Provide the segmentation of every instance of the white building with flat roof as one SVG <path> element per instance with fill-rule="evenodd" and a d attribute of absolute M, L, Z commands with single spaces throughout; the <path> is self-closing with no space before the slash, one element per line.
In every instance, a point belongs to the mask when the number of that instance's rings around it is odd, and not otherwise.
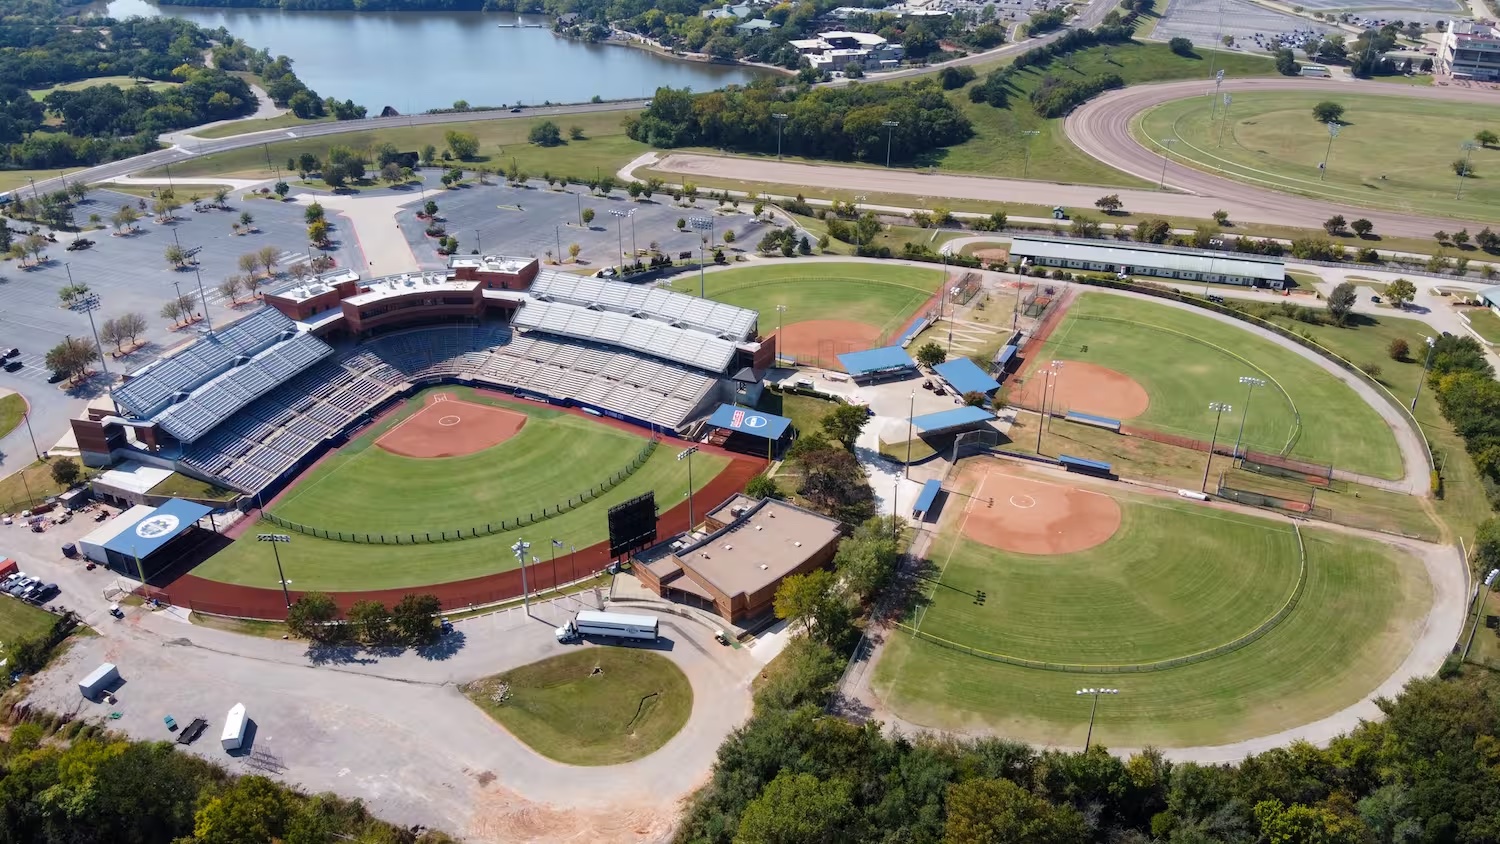
<path fill-rule="evenodd" d="M 1500 27 L 1493 21 L 1450 20 L 1441 40 L 1436 63 L 1438 72 L 1455 78 L 1488 81 L 1500 81 Z"/>

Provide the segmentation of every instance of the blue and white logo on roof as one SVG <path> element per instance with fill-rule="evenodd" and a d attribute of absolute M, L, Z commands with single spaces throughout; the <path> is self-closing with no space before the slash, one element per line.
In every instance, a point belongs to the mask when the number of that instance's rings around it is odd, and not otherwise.
<path fill-rule="evenodd" d="M 177 528 L 180 523 L 178 517 L 170 514 L 155 514 L 139 522 L 134 529 L 137 536 L 146 539 L 153 539 L 170 534 Z"/>

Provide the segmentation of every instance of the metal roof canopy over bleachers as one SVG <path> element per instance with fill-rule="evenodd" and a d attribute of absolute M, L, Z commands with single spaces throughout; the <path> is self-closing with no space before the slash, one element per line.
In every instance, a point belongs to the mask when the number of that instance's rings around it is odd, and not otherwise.
<path fill-rule="evenodd" d="M 993 419 L 994 415 L 985 409 L 971 406 L 963 407 L 915 417 L 910 422 L 921 434 L 937 434 L 948 433 L 976 427 Z"/>
<path fill-rule="evenodd" d="M 606 311 L 595 311 L 578 305 L 531 300 L 517 311 L 512 324 L 524 328 L 531 328 L 563 336 L 596 341 L 618 346 L 721 373 L 728 368 L 737 349 L 734 343 L 702 332 L 679 328 L 663 323 Z"/>
<path fill-rule="evenodd" d="M 862 351 L 839 354 L 838 359 L 850 376 L 860 376 L 897 371 L 908 368 L 915 368 L 916 362 L 900 346 L 889 346 Z"/>
<path fill-rule="evenodd" d="M 961 394 L 976 392 L 987 394 L 999 388 L 1000 384 L 967 358 L 956 358 L 933 367 L 935 372 Z"/>
<path fill-rule="evenodd" d="M 268 348 L 296 330 L 295 323 L 274 308 L 262 307 L 230 325 L 199 340 L 178 354 L 160 360 L 144 368 L 113 392 L 114 401 L 134 416 L 148 417 L 173 402 L 175 394 L 191 391 L 233 367 L 237 358 L 254 355 Z"/>
<path fill-rule="evenodd" d="M 1284 260 L 1277 257 L 1237 253 L 1230 254 L 1136 243 L 1118 245 L 1038 236 L 1017 236 L 1012 239 L 1011 256 L 1038 257 L 1132 267 L 1140 267 L 1203 274 L 1230 275 L 1272 281 L 1282 281 L 1285 275 Z"/>
<path fill-rule="evenodd" d="M 553 301 L 597 308 L 629 315 L 642 315 L 681 327 L 707 332 L 727 340 L 742 341 L 749 338 L 758 320 L 758 312 L 752 310 L 660 289 L 542 269 L 529 289 L 531 295 Z"/>

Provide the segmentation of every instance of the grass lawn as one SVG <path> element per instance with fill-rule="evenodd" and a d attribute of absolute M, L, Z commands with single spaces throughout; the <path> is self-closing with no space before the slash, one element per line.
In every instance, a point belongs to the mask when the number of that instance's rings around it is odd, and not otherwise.
<path fill-rule="evenodd" d="M 160 189 L 158 185 L 127 183 L 104 183 L 92 187 L 145 198 L 153 198 L 153 192 Z M 190 202 L 192 196 L 197 196 L 203 199 L 211 199 L 216 190 L 223 189 L 234 195 L 236 191 L 229 185 L 192 184 L 183 186 L 179 190 L 178 199 Z M 108 214 L 101 214 L 107 224 Z"/>
<path fill-rule="evenodd" d="M 206 482 L 178 473 L 173 474 L 151 489 L 148 494 L 218 501 L 231 501 L 240 495 L 237 491 Z"/>
<path fill-rule="evenodd" d="M 1486 343 L 1493 344 L 1500 343 L 1500 316 L 1496 316 L 1489 308 L 1472 308 L 1463 311 L 1463 315 L 1468 318 L 1470 324 Z M 2 430 L 4 424 L 0 424 Z"/>
<path fill-rule="evenodd" d="M 1083 674 L 1023 668 L 986 660 L 903 634 L 893 635 L 876 669 L 875 688 L 897 715 L 925 726 L 949 729 L 985 728 L 1034 743 L 1081 745 L 1087 726 L 1090 702 L 1073 694 L 1081 686 L 1119 687 L 1121 695 L 1101 700 L 1093 739 L 1108 746 L 1177 746 L 1221 743 L 1275 732 L 1337 711 L 1370 691 L 1402 661 L 1430 600 L 1430 587 L 1420 564 L 1379 544 L 1304 528 L 1310 579 L 1294 612 L 1264 637 L 1232 653 L 1192 665 L 1147 673 Z M 1062 558 L 1017 558 L 1001 554 L 960 552 L 944 574 L 943 583 L 988 592 L 985 606 L 943 587 L 921 628 L 928 633 L 947 628 L 968 642 L 991 641 L 1010 653 L 1049 654 L 1070 661 L 1188 653 L 1197 645 L 1223 643 L 1258 623 L 1295 580 L 1295 543 L 1280 525 L 1231 514 L 1186 510 L 1193 505 L 1165 505 L 1179 513 L 1146 515 L 1130 507 L 1123 534 L 1093 551 L 1115 548 L 1129 557 L 1089 552 Z M 1228 555 L 1205 558 L 1193 555 L 1225 541 Z M 1161 547 L 1177 552 L 1170 560 L 1145 544 L 1154 536 Z M 1187 533 L 1165 534 L 1165 526 L 1180 522 Z M 1030 603 L 1008 594 L 1017 587 L 1026 590 Z M 1060 577 L 1073 588 L 1053 589 Z"/>
<path fill-rule="evenodd" d="M 771 332 L 779 322 L 786 325 L 807 320 L 846 320 L 874 326 L 887 334 L 898 330 L 938 290 L 943 274 L 939 267 L 924 268 L 890 264 L 792 263 L 746 267 L 707 274 L 706 290 L 710 299 L 760 311 L 762 332 Z M 683 275 L 671 283 L 673 291 L 697 294 L 698 278 Z M 777 314 L 777 305 L 786 305 L 785 313 Z"/>
<path fill-rule="evenodd" d="M 5 656 L 5 646 L 19 637 L 41 635 L 50 630 L 56 617 L 43 610 L 6 596 L 0 603 L 0 656 Z"/>
<path fill-rule="evenodd" d="M 586 139 L 551 148 L 535 147 L 525 140 L 532 126 L 547 118 L 496 119 L 425 126 L 400 126 L 340 134 L 333 136 L 271 142 L 268 151 L 257 146 L 209 155 L 181 163 L 172 168 L 172 176 L 182 178 L 221 175 L 239 178 L 272 178 L 276 172 L 265 163 L 268 153 L 273 164 L 283 167 L 288 158 L 309 152 L 321 158 L 335 145 L 366 151 L 381 142 L 390 142 L 405 150 L 420 150 L 424 144 L 433 144 L 441 154 L 445 146 L 444 134 L 451 130 L 475 135 L 481 143 L 478 158 L 469 162 L 453 162 L 468 167 L 509 168 L 513 161 L 533 177 L 546 173 L 578 179 L 593 178 L 598 171 L 608 175 L 650 147 L 627 138 L 621 123 L 627 111 L 573 115 L 557 119 L 565 135 L 575 125 L 584 129 Z M 163 168 L 156 168 L 143 175 L 154 176 L 166 175 Z"/>
<path fill-rule="evenodd" d="M 871 243 L 876 246 L 886 246 L 899 256 L 904 245 L 909 242 L 926 246 L 935 251 L 948 240 L 965 236 L 963 229 L 933 228 L 924 229 L 918 226 L 894 225 L 882 225 L 882 231 L 872 239 Z M 817 218 L 790 214 L 804 230 L 820 235 L 827 233 L 827 223 Z M 830 255 L 852 255 L 855 251 L 855 245 L 830 238 L 829 246 L 820 253 Z"/>
<path fill-rule="evenodd" d="M 764 390 L 756 409 L 791 419 L 793 428 L 800 435 L 820 431 L 822 418 L 838 406 L 838 402 L 798 394 L 782 393 Z"/>
<path fill-rule="evenodd" d="M 468 684 L 463 690 L 471 700 L 527 746 L 543 756 L 565 764 L 597 766 L 619 764 L 641 758 L 659 749 L 683 727 L 692 711 L 692 690 L 683 672 L 667 658 L 645 650 L 611 647 L 585 647 Z M 497 701 L 503 687 L 508 695 Z"/>
<path fill-rule="evenodd" d="M 300 118 L 289 112 L 280 116 L 269 118 L 239 120 L 200 130 L 189 130 L 194 137 L 209 139 L 215 139 L 273 129 L 297 127 L 310 124 L 332 121 L 329 117 L 309 119 Z"/>
<path fill-rule="evenodd" d="M 65 491 L 66 487 L 54 481 L 51 475 L 51 463 L 63 458 L 55 457 L 49 462 L 36 461 L 26 466 L 21 470 L 0 479 L 0 512 L 9 513 L 27 509 L 33 504 L 40 504 L 49 496 L 53 496 Z M 82 467 L 85 479 L 93 473 L 87 467 Z"/>
<path fill-rule="evenodd" d="M 1137 380 L 1150 395 L 1150 407 L 1135 422 L 1157 429 L 1205 440 L 1212 434 L 1216 416 L 1206 408 L 1211 401 L 1230 401 L 1236 410 L 1223 421 L 1219 434 L 1235 437 L 1246 397 L 1236 382 L 1241 375 L 1256 375 L 1270 382 L 1254 396 L 1244 435 L 1245 444 L 1256 450 L 1277 453 L 1294 437 L 1291 456 L 1388 479 L 1402 476 L 1401 457 L 1394 438 L 1381 417 L 1342 382 L 1294 352 L 1235 327 L 1191 312 L 1143 301 L 1092 292 L 1080 295 L 1049 342 L 1046 357 L 1088 361 L 1119 371 Z"/>
<path fill-rule="evenodd" d="M 19 394 L 10 394 L 0 398 L 0 438 L 6 436 L 20 424 L 27 408 L 24 398 Z"/>
<path fill-rule="evenodd" d="M 377 437 L 420 406 L 421 397 L 314 468 L 270 512 L 292 521 L 349 532 L 378 533 L 449 531 L 508 520 L 563 502 L 621 470 L 645 444 L 646 438 L 530 403 L 518 403 L 461 388 L 444 387 L 460 399 L 498 405 L 528 414 L 530 421 L 515 438 L 485 451 L 462 457 L 422 460 L 396 456 L 372 445 Z M 663 511 L 686 497 L 686 467 L 669 448 L 660 448 L 635 473 L 588 504 L 540 523 L 488 536 L 433 545 L 370 545 L 326 540 L 298 534 L 280 555 L 298 589 L 334 591 L 422 585 L 479 576 L 516 567 L 508 549 L 520 536 L 557 538 L 567 545 L 586 546 L 607 538 L 604 514 L 607 508 L 653 489 Z M 277 583 L 276 566 L 250 532 L 194 570 L 194 574 L 223 582 L 269 587 Z M 728 464 L 724 457 L 702 452 L 694 462 L 700 489 Z"/>
<path fill-rule="evenodd" d="M 135 87 L 147 88 L 157 90 L 175 87 L 182 83 L 177 82 L 150 80 L 142 79 L 138 81 L 126 76 L 101 76 L 42 88 L 30 89 L 29 92 L 33 99 L 40 101 L 53 91 L 59 90 L 68 91 L 77 91 L 96 86 L 111 84 L 127 91 Z"/>
<path fill-rule="evenodd" d="M 1460 154 L 1459 145 L 1493 122 L 1493 109 L 1484 105 L 1437 101 L 1424 98 L 1350 93 L 1336 95 L 1290 92 L 1249 92 L 1236 95 L 1222 145 L 1218 145 L 1219 121 L 1210 121 L 1208 98 L 1198 97 L 1163 104 L 1138 118 L 1135 134 L 1143 140 L 1177 137 L 1173 157 L 1200 168 L 1244 181 L 1317 198 L 1423 214 L 1473 220 L 1494 219 L 1485 209 L 1500 205 L 1500 183 L 1484 176 L 1500 169 L 1500 150 L 1475 148 L 1471 162 L 1479 177 L 1466 180 L 1463 200 L 1455 200 L 1456 177 L 1450 165 Z M 1328 148 L 1328 131 L 1310 115 L 1315 103 L 1332 99 L 1345 107 L 1345 124 L 1334 143 L 1324 181 L 1318 168 Z"/>

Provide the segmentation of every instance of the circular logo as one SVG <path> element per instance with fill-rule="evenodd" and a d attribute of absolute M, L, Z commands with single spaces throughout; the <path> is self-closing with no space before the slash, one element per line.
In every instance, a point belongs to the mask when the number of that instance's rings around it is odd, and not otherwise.
<path fill-rule="evenodd" d="M 140 537 L 146 539 L 155 539 L 170 533 L 176 529 L 179 524 L 179 519 L 172 515 L 153 515 L 140 522 L 135 528 L 135 533 Z"/>
<path fill-rule="evenodd" d="M 745 421 L 745 426 L 751 428 L 757 428 L 766 427 L 767 421 L 764 417 L 754 416 L 748 416 Z"/>

